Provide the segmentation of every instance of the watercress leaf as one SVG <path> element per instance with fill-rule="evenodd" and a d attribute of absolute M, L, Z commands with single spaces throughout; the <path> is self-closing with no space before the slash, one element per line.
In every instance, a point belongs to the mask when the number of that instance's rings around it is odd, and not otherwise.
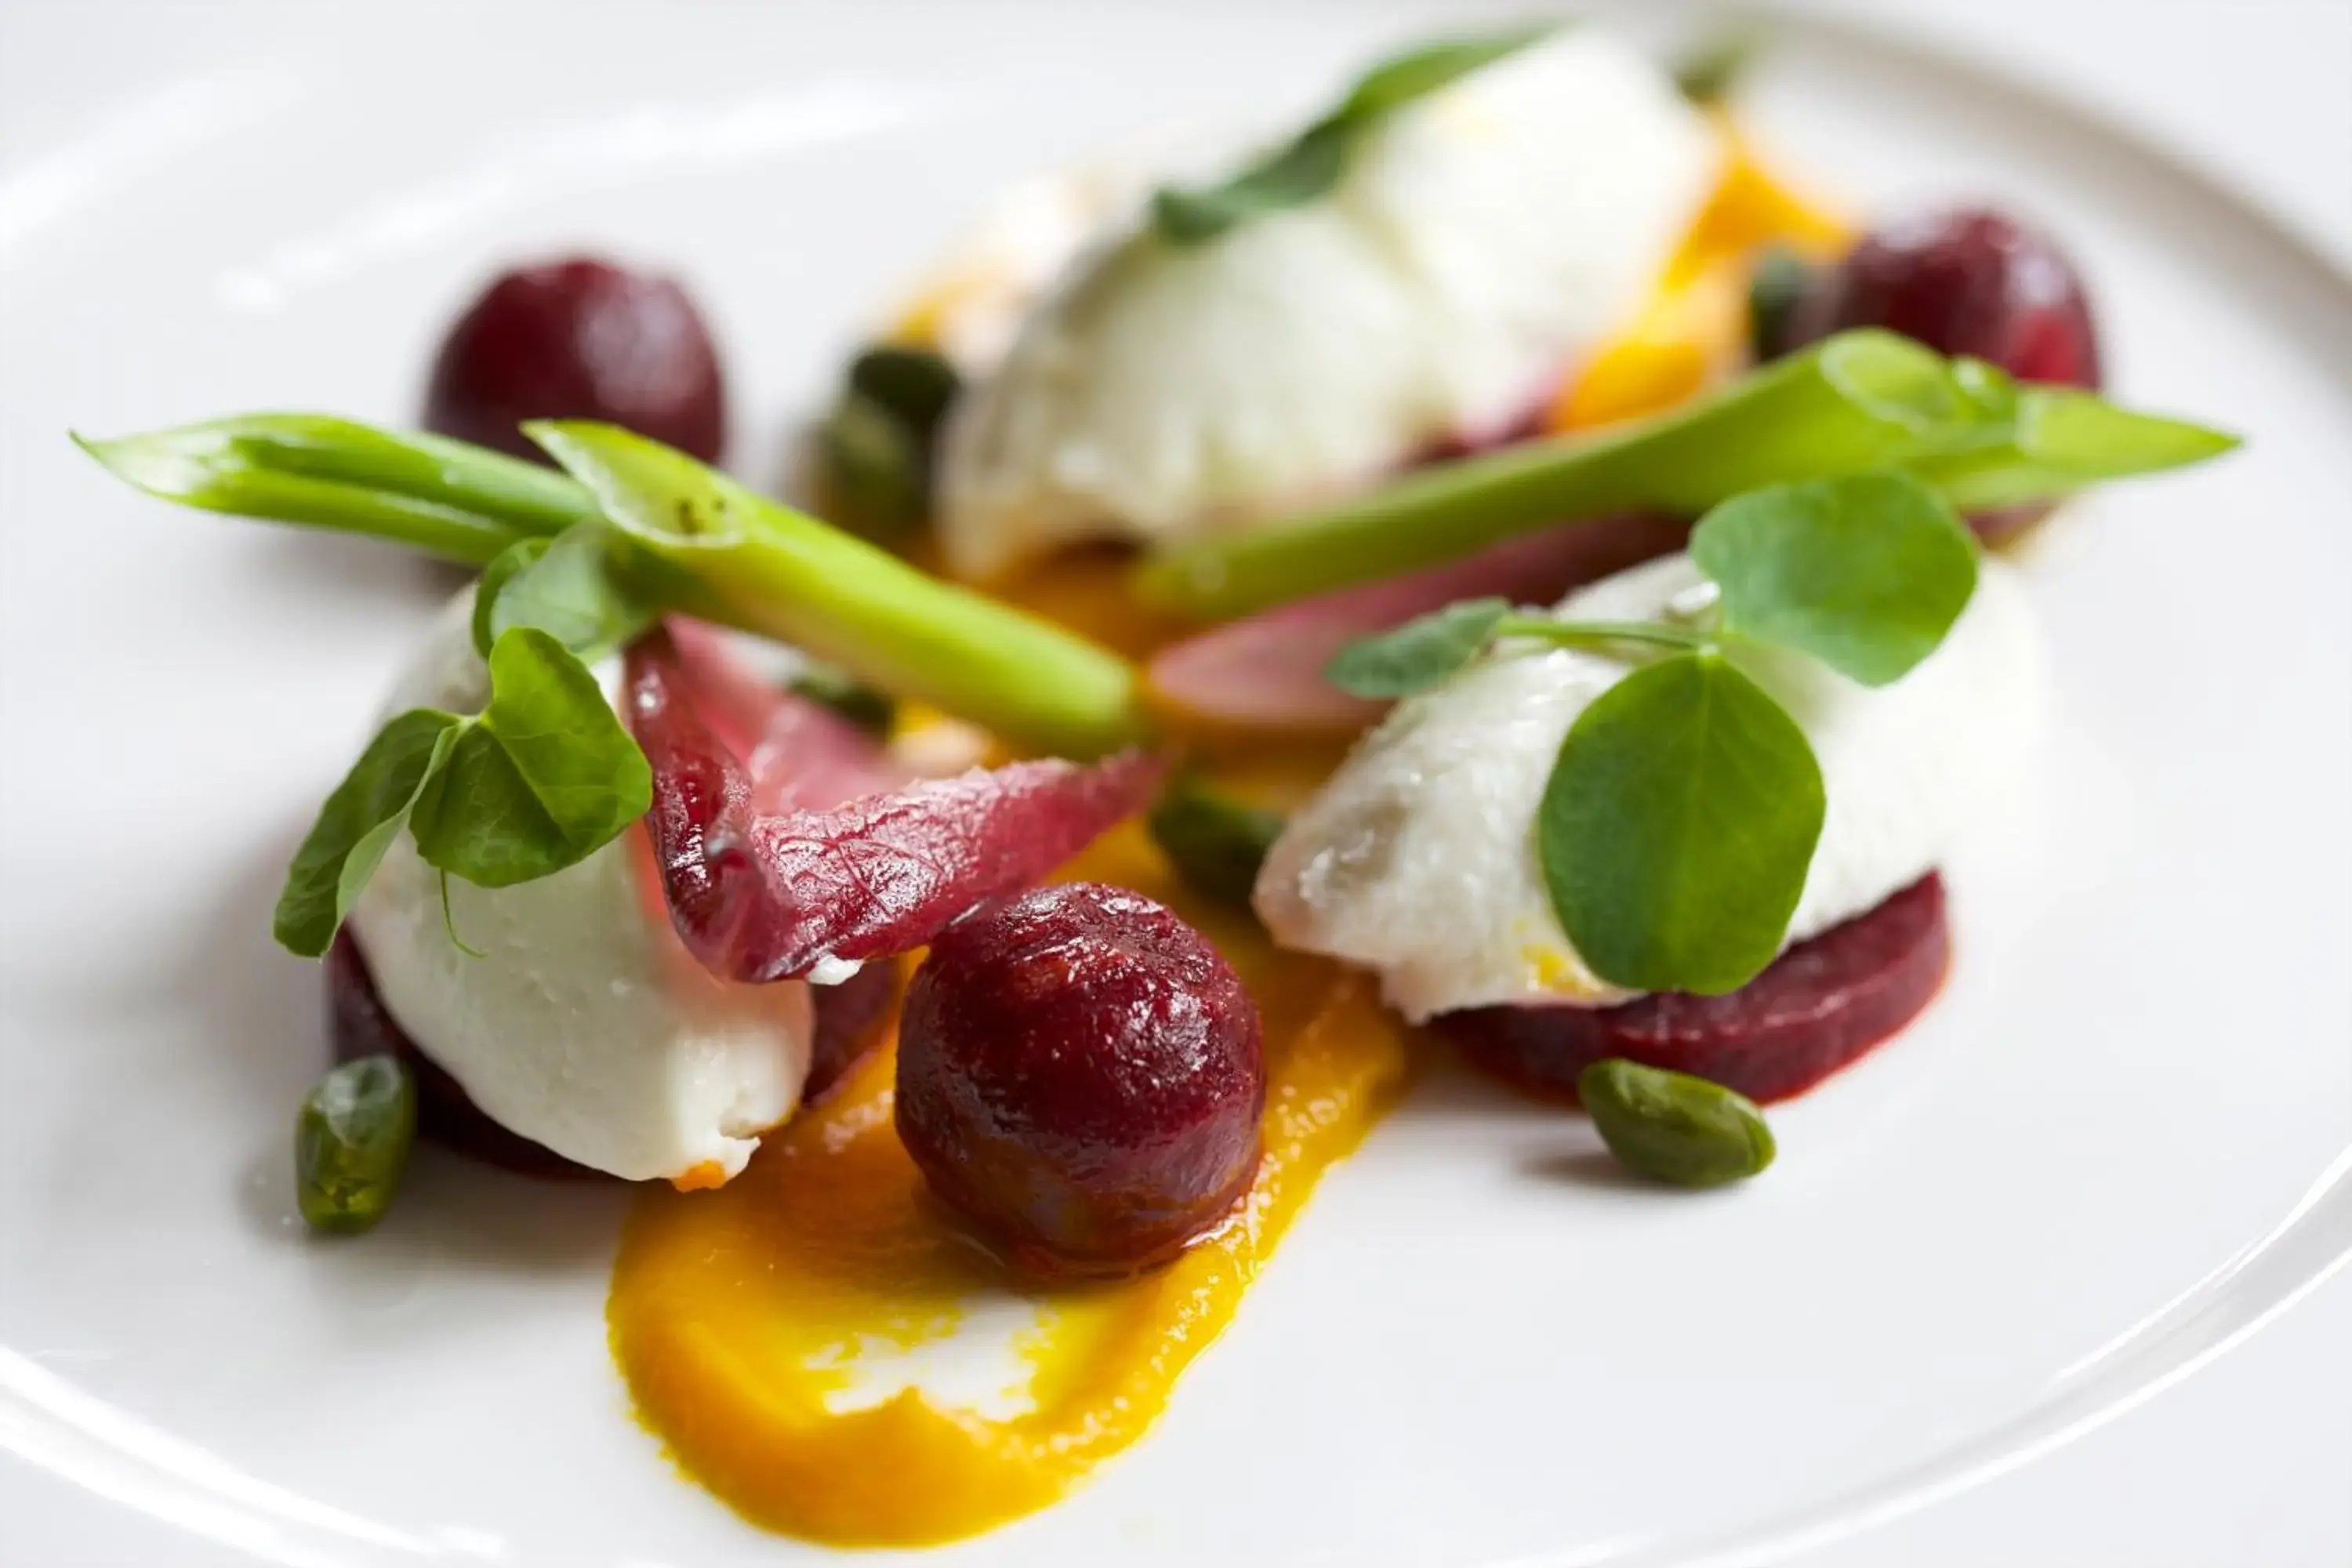
<path fill-rule="evenodd" d="M 1163 238 L 1181 247 L 1202 244 L 1254 217 L 1311 202 L 1337 185 L 1358 138 L 1391 113 L 1557 31 L 1555 24 L 1540 24 L 1419 46 L 1373 66 L 1331 110 L 1288 141 L 1253 160 L 1223 182 L 1194 187 L 1161 187 L 1152 198 L 1153 223 Z"/>
<path fill-rule="evenodd" d="M 1410 48 L 1370 68 L 1347 95 L 1330 118 L 1353 122 L 1390 112 L 1546 38 L 1559 30 L 1559 23 L 1547 22 L 1520 25 L 1484 35 L 1437 40 Z"/>
<path fill-rule="evenodd" d="M 1221 184 L 1191 188 L 1161 187 L 1151 199 L 1154 223 L 1163 237 L 1179 245 L 1196 245 L 1215 237 L 1253 217 L 1308 203 L 1333 189 L 1344 171 L 1351 133 L 1346 124 L 1326 123 L 1311 128 L 1291 142 L 1253 162 Z"/>
<path fill-rule="evenodd" d="M 1326 680 L 1351 696 L 1371 700 L 1399 699 L 1438 685 L 1475 658 L 1512 607 L 1505 598 L 1490 597 L 1456 602 L 1383 633 L 1356 640 L 1340 648 L 1325 668 Z"/>
<path fill-rule="evenodd" d="M 456 714 L 419 708 L 395 716 L 380 730 L 326 802 L 291 863 L 274 913 L 273 932 L 279 944 L 302 956 L 323 955 L 388 846 L 409 819 L 411 809 L 429 779 L 446 764 L 458 730 L 467 722 Z"/>
<path fill-rule="evenodd" d="M 489 658 L 492 698 L 481 716 L 459 735 L 444 768 L 428 780 L 411 815 L 419 854 L 429 865 L 486 887 L 508 886 L 550 875 L 587 857 L 644 815 L 651 804 L 651 769 L 583 663 L 551 636 L 535 627 L 514 627 L 499 635 Z"/>
<path fill-rule="evenodd" d="M 516 574 L 543 556 L 551 541 L 544 538 L 525 538 L 506 548 L 485 567 L 478 582 L 470 616 L 470 637 L 478 654 L 487 661 L 495 641 L 497 629 L 492 613 L 505 586 Z"/>
<path fill-rule="evenodd" d="M 651 626 L 658 612 L 630 574 L 625 540 L 602 520 L 575 525 L 550 541 L 524 541 L 506 552 L 487 569 L 477 591 L 475 629 L 477 646 L 487 658 L 500 634 L 512 627 L 528 626 L 545 631 L 583 658 L 593 658 L 622 647 Z"/>
<path fill-rule="evenodd" d="M 1713 508 L 1692 531 L 1690 557 L 1720 588 L 1724 628 L 1810 653 L 1854 680 L 1877 687 L 1898 679 L 1935 649 L 1964 608 L 1976 585 L 1977 553 L 1969 531 L 1950 506 L 1917 479 L 1890 470 L 1752 490 Z"/>
<path fill-rule="evenodd" d="M 1754 27 L 1738 27 L 1705 39 L 1675 60 L 1671 70 L 1677 88 L 1688 101 L 1702 106 L 1713 106 L 1727 99 L 1755 61 L 1764 40 Z"/>
<path fill-rule="evenodd" d="M 1773 699 L 1716 649 L 1673 656 L 1632 671 L 1588 707 L 1567 735 L 1538 808 L 1537 847 L 1550 901 L 1563 930 L 1597 976 L 1632 989 L 1721 994 L 1742 986 L 1776 956 L 1801 894 L 1825 812 L 1821 773 L 1804 734 Z"/>
<path fill-rule="evenodd" d="M 1153 840 L 1187 884 L 1213 899 L 1247 909 L 1263 859 L 1286 826 L 1282 814 L 1246 805 L 1192 779 L 1180 778 L 1167 788 L 1147 816 L 1147 827 Z"/>

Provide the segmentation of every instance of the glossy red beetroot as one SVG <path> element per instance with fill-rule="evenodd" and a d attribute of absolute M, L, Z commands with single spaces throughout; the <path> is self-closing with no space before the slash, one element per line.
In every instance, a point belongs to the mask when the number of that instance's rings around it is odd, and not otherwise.
<path fill-rule="evenodd" d="M 518 427 L 524 419 L 562 417 L 590 418 L 616 423 L 715 464 L 724 445 L 725 401 L 722 374 L 710 335 L 690 299 L 671 280 L 635 273 L 600 259 L 578 258 L 500 274 L 448 331 L 432 369 L 423 420 L 433 431 L 532 459 L 543 457 Z"/>
<path fill-rule="evenodd" d="M 1902 1028 L 1925 1007 L 1941 985 L 1948 963 L 1948 938 L 1941 879 L 1932 873 L 1865 913 L 1789 951 L 1747 986 L 1719 997 L 1661 992 L 1612 1008 L 1490 1007 L 1442 1016 L 1433 1024 L 1474 1063 L 1534 1093 L 1574 1100 L 1577 1075 L 1591 1062 L 1613 1057 L 1706 1078 L 1764 1103 L 1800 1094 Z"/>
<path fill-rule="evenodd" d="M 1456 562 L 1304 599 L 1200 634 L 1159 651 L 1150 661 L 1146 675 L 1154 699 L 1183 716 L 1236 728 L 1350 732 L 1378 718 L 1386 705 L 1350 697 L 1327 682 L 1322 671 L 1340 647 L 1460 599 L 1499 595 L 1519 604 L 1549 605 L 1579 586 L 1683 546 L 1689 522 L 1650 513 L 1630 513 L 1563 525 L 1498 543 Z"/>
<path fill-rule="evenodd" d="M 1841 265 L 1820 272 L 1798 307 L 1791 335 L 1800 344 L 1844 328 L 1878 325 L 1905 334 L 1945 353 L 1971 355 L 1990 362 L 2022 380 L 2097 388 L 2101 382 L 2101 359 L 2095 324 L 2081 279 L 2063 251 L 2042 232 L 1989 208 L 1961 207 L 1922 214 L 1875 229 L 1864 236 Z"/>
<path fill-rule="evenodd" d="M 940 934 L 909 987 L 900 1026 L 896 1114 L 898 1135 L 940 1199 L 976 1223 L 1017 1265 L 1047 1277 L 1115 1275 L 1162 1262 L 1224 1217 L 1249 1186 L 1256 1168 L 1265 1085 L 1259 1014 L 1232 970 L 1209 942 L 1167 908 L 1124 889 L 1065 883 L 988 906 Z"/>
<path fill-rule="evenodd" d="M 753 778 L 705 714 L 672 637 L 658 630 L 632 647 L 626 659 L 626 717 L 654 771 L 654 803 L 649 822 L 674 926 L 691 952 L 719 978 L 754 983 L 803 977 L 825 959 L 866 961 L 911 952 L 978 902 L 1034 882 L 1150 799 L 1165 769 L 1159 758 L 1131 752 L 1091 766 L 1048 759 L 916 784 L 824 809 L 762 809 Z"/>

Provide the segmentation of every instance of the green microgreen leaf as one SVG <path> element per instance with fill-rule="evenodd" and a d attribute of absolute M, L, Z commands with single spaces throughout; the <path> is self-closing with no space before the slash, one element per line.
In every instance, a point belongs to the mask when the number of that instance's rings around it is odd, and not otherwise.
<path fill-rule="evenodd" d="M 1743 985 L 1777 955 L 1798 900 L 1824 817 L 1821 773 L 1804 734 L 1777 702 L 1716 649 L 1700 649 L 1666 658 L 1632 671 L 1585 709 L 1563 742 L 1537 813 L 1537 847 L 1549 898 L 1562 929 L 1596 975 L 1627 988 L 1718 994 Z"/>
<path fill-rule="evenodd" d="M 475 597 L 473 630 L 477 648 L 487 659 L 500 633 L 518 626 L 543 630 L 586 660 L 621 648 L 648 628 L 658 616 L 658 607 L 641 593 L 625 563 L 626 542 L 602 520 L 574 525 L 551 540 L 533 539 L 518 542 L 486 568 Z"/>
<path fill-rule="evenodd" d="M 1713 106 L 1726 100 L 1756 62 L 1763 41 L 1760 32 L 1753 26 L 1731 28 L 1703 40 L 1675 61 L 1672 73 L 1677 88 L 1688 101 L 1702 106 Z"/>
<path fill-rule="evenodd" d="M 1493 639 L 1506 637 L 1578 647 L 1606 647 L 1631 644 L 1687 648 L 1704 646 L 1709 637 L 1695 627 L 1649 621 L 1562 619 L 1538 614 L 1513 614 L 1506 599 L 1486 598 L 1456 602 L 1399 626 L 1345 645 L 1326 666 L 1326 679 L 1346 693 L 1370 700 L 1406 697 L 1438 686 L 1471 662 Z"/>
<path fill-rule="evenodd" d="M 467 722 L 456 714 L 421 708 L 399 714 L 383 727 L 329 798 L 290 864 L 273 917 L 274 936 L 281 945 L 304 957 L 322 956 L 394 838 L 409 823 L 411 811 L 426 784 L 446 764 L 457 734 Z"/>
<path fill-rule="evenodd" d="M 1339 650 L 1325 668 L 1325 679 L 1349 695 L 1371 700 L 1397 699 L 1436 687 L 1469 663 L 1483 649 L 1511 608 L 1507 599 L 1492 597 L 1460 601 L 1418 617 L 1387 632 L 1352 641 Z"/>
<path fill-rule="evenodd" d="M 1191 778 L 1180 778 L 1169 785 L 1147 816 L 1147 827 L 1155 843 L 1187 884 L 1213 900 L 1244 908 L 1248 907 L 1263 859 L 1286 826 L 1282 814 L 1244 804 Z"/>
<path fill-rule="evenodd" d="M 1153 223 L 1166 241 L 1181 247 L 1202 244 L 1255 217 L 1312 202 L 1338 185 L 1360 137 L 1392 112 L 1538 41 L 1558 29 L 1553 23 L 1514 27 L 1486 36 L 1433 41 L 1397 55 L 1370 68 L 1336 107 L 1289 140 L 1257 157 L 1222 183 L 1196 187 L 1163 187 L 1153 195 Z"/>
<path fill-rule="evenodd" d="M 1952 508 L 1919 480 L 1899 472 L 1888 471 L 1757 489 L 1717 505 L 1693 529 L 1689 555 L 1720 589 L 1723 629 L 1802 650 L 1864 685 L 1882 686 L 1898 679 L 1936 649 L 1967 605 L 1977 579 L 1977 551 L 1969 531 Z"/>
<path fill-rule="evenodd" d="M 458 735 L 446 766 L 427 781 L 410 818 L 419 852 L 427 864 L 486 887 L 503 887 L 548 876 L 587 857 L 643 816 L 651 803 L 651 768 L 583 663 L 551 636 L 534 627 L 516 627 L 500 634 L 489 658 L 492 696 L 483 713 Z"/>

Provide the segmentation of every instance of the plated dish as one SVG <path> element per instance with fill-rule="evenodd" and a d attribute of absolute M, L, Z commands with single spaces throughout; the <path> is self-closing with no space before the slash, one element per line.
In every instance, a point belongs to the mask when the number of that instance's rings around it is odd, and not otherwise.
<path fill-rule="evenodd" d="M 117 472 L 183 501 L 382 534 L 487 570 L 433 632 L 289 877 L 280 939 L 328 957 L 348 1068 L 305 1110 L 306 1196 L 322 1225 L 362 1224 L 392 1194 L 408 1123 L 508 1158 L 648 1181 L 614 1274 L 614 1346 L 639 1409 L 693 1475 L 762 1524 L 842 1543 L 944 1540 L 1042 1506 L 1142 1430 L 1314 1184 L 1403 1087 L 1424 1027 L 1519 1083 L 1583 1101 L 1635 1170 L 1696 1184 L 1753 1174 L 1771 1155 L 1760 1112 L 1899 1031 L 1941 983 L 1949 946 L 1936 869 L 1958 835 L 1986 823 L 2032 746 L 2042 655 L 2007 566 L 1969 542 L 2084 485 L 2217 456 L 2227 437 L 2105 402 L 2085 297 L 2050 239 L 1990 211 L 1858 227 L 1813 207 L 1653 65 L 1587 28 L 1437 46 L 1389 61 L 1269 153 L 1116 200 L 1084 248 L 1023 282 L 954 261 L 823 422 L 814 506 L 880 548 L 586 416 L 607 416 L 690 447 L 715 425 L 717 357 L 670 294 L 593 266 L 523 274 L 493 289 L 441 356 L 435 424 L 490 439 L 524 420 L 569 474 L 326 419 L 252 418 L 95 444 Z M 1026 1401 L 997 1414 L 899 1393 L 859 1405 L 860 1347 L 934 1339 L 958 1301 L 1010 1290 L 1051 1313 L 1029 1335 Z M 590 372 L 551 403 L 526 374 L 623 337 L 642 404 Z M 717 626 L 822 660 L 777 675 Z M 1583 130 L 1622 140 L 1624 159 L 1579 157 Z"/>

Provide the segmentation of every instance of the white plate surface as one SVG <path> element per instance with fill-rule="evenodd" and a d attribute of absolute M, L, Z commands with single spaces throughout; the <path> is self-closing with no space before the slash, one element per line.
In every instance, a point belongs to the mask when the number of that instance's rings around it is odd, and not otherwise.
<path fill-rule="evenodd" d="M 629 1415 L 601 1329 L 617 1198 L 528 1184 L 427 1153 L 393 1221 L 362 1245 L 312 1246 L 291 1214 L 286 1114 L 320 1060 L 317 976 L 269 945 L 266 912 L 285 857 L 444 579 L 384 550 L 175 512 L 115 488 L 63 441 L 260 405 L 408 419 L 433 331 L 485 270 L 512 257 L 590 243 L 683 270 L 720 323 L 753 475 L 890 291 L 1004 179 L 1168 122 L 1266 121 L 1385 42 L 1465 13 L 1437 4 L 679 7 L 643 5 L 284 11 L 194 72 L 171 69 L 174 19 L 120 6 L 66 42 L 120 53 L 124 91 L 103 102 L 9 106 L 70 129 L 0 170 L 0 1562 L 776 1564 L 824 1555 L 751 1531 L 671 1472 Z M 1771 1561 L 1965 1489 L 2156 1393 L 2266 1321 L 2352 1251 L 2352 287 L 2229 198 L 2063 109 L 1852 33 L 1797 24 L 1757 87 L 1754 115 L 1789 162 L 1865 204 L 1984 192 L 2048 218 L 2086 265 L 2124 394 L 2246 430 L 2238 458 L 2078 509 L 2030 555 L 2060 669 L 2063 731 L 2045 796 L 2003 855 L 1959 878 L 1960 966 L 1947 997 L 1902 1043 L 1778 1115 L 1781 1164 L 1738 1193 L 1671 1197 L 1593 1179 L 1581 1126 L 1440 1076 L 1330 1178 L 1222 1342 L 1192 1371 L 1158 1432 L 1056 1510 L 926 1561 L 961 1563 L 1676 1563 Z M 2313 1365 L 2315 1388 L 2352 1384 L 2352 1345 Z"/>

